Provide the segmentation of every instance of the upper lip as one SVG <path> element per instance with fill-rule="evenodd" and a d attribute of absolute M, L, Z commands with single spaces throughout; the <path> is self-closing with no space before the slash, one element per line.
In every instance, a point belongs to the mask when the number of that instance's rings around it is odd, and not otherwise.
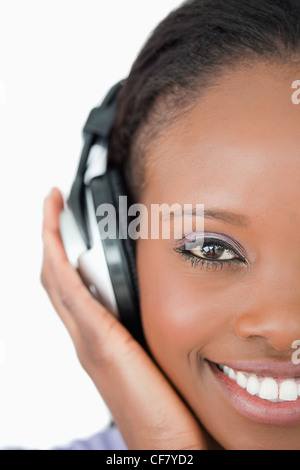
<path fill-rule="evenodd" d="M 237 371 L 239 371 L 257 375 L 266 376 L 276 378 L 286 379 L 291 378 L 295 378 L 300 377 L 300 365 L 294 365 L 291 360 L 289 361 L 269 361 L 260 360 L 256 361 L 229 361 L 217 363 L 220 365 L 226 366 Z"/>

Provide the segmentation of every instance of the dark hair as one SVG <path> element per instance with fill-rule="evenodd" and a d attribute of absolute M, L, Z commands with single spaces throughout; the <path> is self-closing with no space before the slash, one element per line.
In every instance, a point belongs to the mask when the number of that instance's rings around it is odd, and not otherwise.
<path fill-rule="evenodd" d="M 122 168 L 132 200 L 137 201 L 145 185 L 143 155 L 157 134 L 200 96 L 202 90 L 210 86 L 219 77 L 222 72 L 251 59 L 269 62 L 279 61 L 287 63 L 295 58 L 299 60 L 300 28 L 300 0 L 190 0 L 182 4 L 180 8 L 170 13 L 166 19 L 155 29 L 139 54 L 125 83 L 118 97 L 117 113 L 110 143 L 110 161 Z"/>

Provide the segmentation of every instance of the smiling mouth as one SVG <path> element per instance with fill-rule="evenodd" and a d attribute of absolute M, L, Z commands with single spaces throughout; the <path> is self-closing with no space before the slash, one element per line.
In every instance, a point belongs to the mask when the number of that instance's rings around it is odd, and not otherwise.
<path fill-rule="evenodd" d="M 255 396 L 263 400 L 269 401 L 273 403 L 294 402 L 298 400 L 300 396 L 300 376 L 288 379 L 282 378 L 276 378 L 247 372 L 233 369 L 227 366 L 216 364 L 219 370 L 226 376 L 234 382 L 251 396 Z"/>
<path fill-rule="evenodd" d="M 249 361 L 239 361 L 223 364 L 217 363 L 206 360 L 213 374 L 214 379 L 218 389 L 230 405 L 234 409 L 240 414 L 253 421 L 270 425 L 288 426 L 300 423 L 300 366 L 295 367 L 291 362 Z"/>

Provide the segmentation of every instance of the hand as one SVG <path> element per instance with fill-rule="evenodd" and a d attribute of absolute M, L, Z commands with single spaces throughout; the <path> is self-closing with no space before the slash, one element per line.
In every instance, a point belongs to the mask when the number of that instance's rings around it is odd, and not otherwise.
<path fill-rule="evenodd" d="M 162 449 L 193 450 L 205 449 L 207 445 L 205 433 L 198 422 L 163 374 L 140 345 L 135 341 L 127 329 L 91 295 L 78 274 L 69 263 L 61 239 L 59 229 L 59 215 L 63 207 L 63 200 L 59 191 L 55 188 L 44 201 L 44 211 L 43 234 L 44 249 L 41 281 L 49 296 L 54 307 L 67 329 L 74 343 L 80 362 L 95 384 L 99 392 L 109 408 L 129 449 Z"/>

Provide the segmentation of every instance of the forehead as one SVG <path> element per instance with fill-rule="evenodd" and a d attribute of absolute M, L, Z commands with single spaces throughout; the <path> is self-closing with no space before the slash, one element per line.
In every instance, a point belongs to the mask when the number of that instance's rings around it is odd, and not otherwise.
<path fill-rule="evenodd" d="M 291 217 L 300 216 L 299 204 L 300 196 L 300 107 L 292 103 L 292 83 L 300 77 L 300 67 L 279 65 L 257 65 L 252 68 L 245 68 L 228 74 L 219 80 L 218 85 L 208 89 L 191 111 L 184 115 L 165 131 L 156 141 L 145 157 L 146 163 L 146 178 L 145 203 L 158 203 L 203 204 L 229 210 L 235 210 L 253 218 L 273 209 L 275 214 L 281 209 L 288 210 Z"/>

